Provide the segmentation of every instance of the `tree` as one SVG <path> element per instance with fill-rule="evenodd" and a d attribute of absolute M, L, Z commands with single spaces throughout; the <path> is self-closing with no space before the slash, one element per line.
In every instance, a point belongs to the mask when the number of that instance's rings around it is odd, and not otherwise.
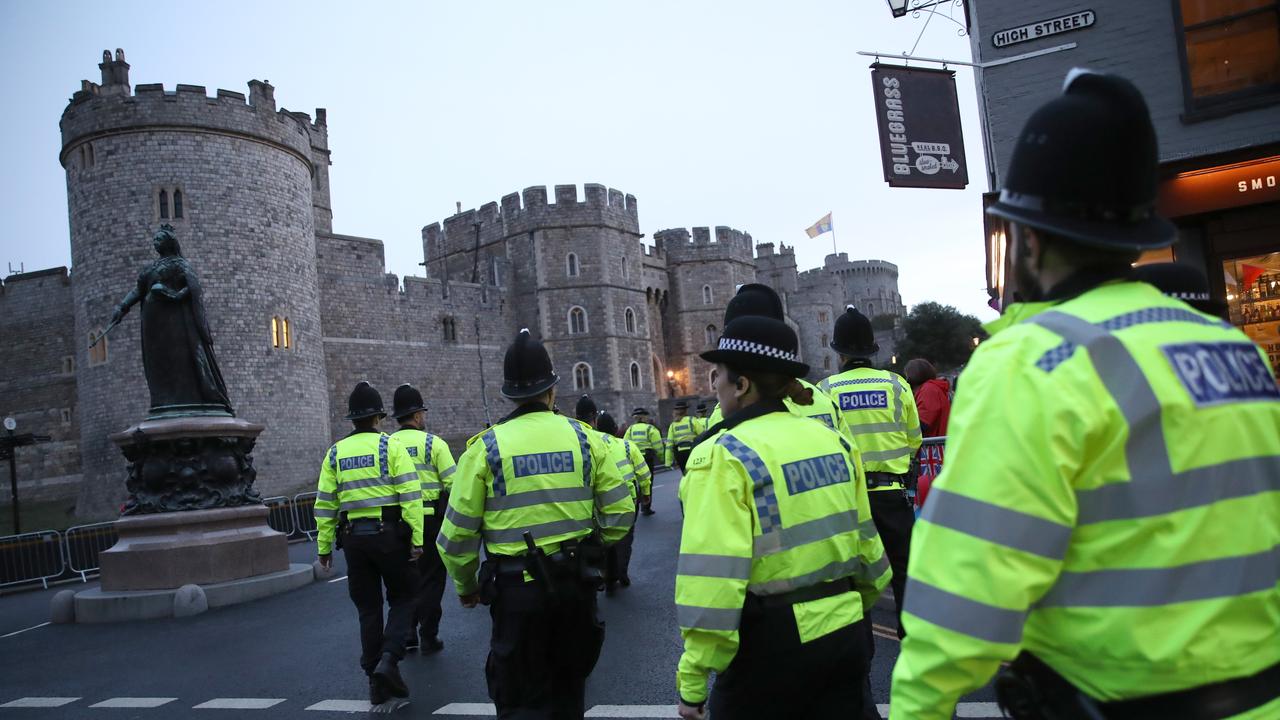
<path fill-rule="evenodd" d="M 876 316 L 871 319 L 871 324 L 874 331 L 887 331 L 893 329 L 897 319 L 895 315 L 889 314 L 882 314 Z"/>
<path fill-rule="evenodd" d="M 983 338 L 985 334 L 978 319 L 960 312 L 954 307 L 932 302 L 927 302 L 915 305 L 903 322 L 904 337 L 897 344 L 897 358 L 900 366 L 913 358 L 922 358 L 928 360 L 940 371 L 950 370 L 965 365 L 974 349 L 974 338 Z"/>

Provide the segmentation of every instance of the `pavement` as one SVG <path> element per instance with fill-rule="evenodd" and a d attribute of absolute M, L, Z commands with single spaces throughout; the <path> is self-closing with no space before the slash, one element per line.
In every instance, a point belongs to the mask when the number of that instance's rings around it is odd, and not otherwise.
<path fill-rule="evenodd" d="M 136 718 L 143 720 L 196 717 L 321 719 L 326 716 L 368 714 L 367 681 L 358 667 L 357 620 L 346 590 L 345 568 L 339 552 L 334 577 L 282 595 L 184 618 L 101 625 L 48 625 L 49 601 L 57 590 L 88 587 L 78 583 L 0 597 L 0 718 Z M 607 627 L 604 648 L 587 688 L 588 717 L 633 718 L 675 718 L 674 672 L 682 647 L 672 602 L 681 518 L 675 491 L 678 475 L 668 470 L 655 477 L 655 516 L 639 517 L 631 574 L 633 585 L 599 601 Z M 464 610 L 448 589 L 440 635 L 446 647 L 439 655 L 409 655 L 400 667 L 411 689 L 410 703 L 392 712 L 398 718 L 493 718 L 483 673 L 490 623 L 486 609 Z M 886 717 L 889 679 L 898 651 L 891 600 L 882 599 L 870 616 L 877 635 L 872 675 L 873 691 Z M 962 702 L 958 717 L 1001 717 L 988 687 Z M 314 544 L 298 543 L 290 546 L 291 562 L 314 560 Z"/>

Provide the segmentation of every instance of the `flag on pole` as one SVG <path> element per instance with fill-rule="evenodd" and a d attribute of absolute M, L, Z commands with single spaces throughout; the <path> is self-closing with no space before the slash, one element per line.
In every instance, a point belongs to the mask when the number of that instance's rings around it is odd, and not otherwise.
<path fill-rule="evenodd" d="M 806 230 L 806 234 L 811 238 L 817 237 L 818 235 L 833 231 L 832 214 L 830 212 Z"/>

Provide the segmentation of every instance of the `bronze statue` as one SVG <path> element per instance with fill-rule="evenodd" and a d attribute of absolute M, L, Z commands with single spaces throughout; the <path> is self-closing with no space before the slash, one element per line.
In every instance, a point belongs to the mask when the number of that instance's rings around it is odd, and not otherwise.
<path fill-rule="evenodd" d="M 140 274 L 135 288 L 128 293 L 112 314 L 111 327 L 117 325 L 133 305 L 141 303 L 141 330 L 143 363 L 151 400 L 150 417 L 204 415 L 235 416 L 214 353 L 212 339 L 203 304 L 202 290 L 197 275 L 183 256 L 173 228 L 166 223 L 153 237 L 153 246 L 160 257 Z"/>

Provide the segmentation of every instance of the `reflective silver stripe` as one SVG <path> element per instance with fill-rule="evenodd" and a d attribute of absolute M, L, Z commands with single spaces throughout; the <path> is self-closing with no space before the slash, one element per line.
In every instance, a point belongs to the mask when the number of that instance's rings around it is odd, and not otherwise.
<path fill-rule="evenodd" d="M 864 563 L 857 574 L 858 579 L 871 585 L 886 572 L 890 569 L 890 563 L 886 553 L 882 553 L 880 558 L 868 565 Z"/>
<path fill-rule="evenodd" d="M 479 531 L 482 524 L 482 518 L 467 516 L 457 511 L 454 507 L 451 506 L 446 509 L 445 518 L 458 528 L 474 532 Z"/>
<path fill-rule="evenodd" d="M 316 499 L 318 501 L 328 501 L 330 502 L 335 500 L 335 494 L 330 492 L 322 491 L 318 491 Z"/>
<path fill-rule="evenodd" d="M 1127 348 L 1103 326 L 1122 324 L 1109 321 L 1099 326 L 1061 312 L 1051 311 L 1033 317 L 1029 320 L 1059 335 L 1069 342 L 1086 348 L 1096 372 L 1124 416 L 1129 430 L 1125 451 L 1129 480 L 1077 492 L 1078 506 L 1077 526 L 1114 520 L 1147 517 L 1208 505 L 1221 500 L 1251 496 L 1280 489 L 1280 457 L 1272 456 L 1239 459 L 1174 473 L 1171 468 L 1161 417 L 1162 408 L 1147 378 Z M 1141 315 L 1128 312 L 1120 318 Z"/>
<path fill-rule="evenodd" d="M 395 505 L 398 501 L 397 496 L 393 494 L 389 496 L 380 496 L 351 501 L 342 501 L 340 504 L 340 511 L 346 511 L 368 508 Z"/>
<path fill-rule="evenodd" d="M 437 537 L 437 542 L 446 554 L 453 555 L 476 554 L 479 550 L 479 538 L 473 537 L 460 540 L 455 540 L 446 536 L 442 533 Z"/>
<path fill-rule="evenodd" d="M 695 629 L 717 631 L 736 631 L 739 627 L 741 608 L 731 609 L 714 608 L 677 604 L 677 622 L 680 627 Z"/>
<path fill-rule="evenodd" d="M 422 482 L 422 488 L 424 491 L 439 490 L 443 489 L 443 484 L 438 482 Z"/>
<path fill-rule="evenodd" d="M 336 518 L 338 511 L 334 509 L 313 508 L 313 513 L 315 518 Z"/>
<path fill-rule="evenodd" d="M 422 494 L 420 489 L 409 492 L 398 494 L 398 501 L 402 503 L 405 502 L 409 502 L 422 499 Z"/>
<path fill-rule="evenodd" d="M 890 371 L 885 371 L 893 391 L 894 413 L 894 421 L 900 425 L 903 423 L 903 412 L 904 410 L 902 398 L 902 389 L 901 385 Z"/>
<path fill-rule="evenodd" d="M 423 463 L 415 463 L 415 469 L 419 471 L 427 471 L 431 470 L 431 466 L 427 464 Z"/>
<path fill-rule="evenodd" d="M 909 438 L 922 438 L 922 431 L 919 427 L 915 427 L 917 428 L 906 429 L 906 432 Z"/>
<path fill-rule="evenodd" d="M 636 475 L 635 472 L 629 472 L 622 477 L 624 481 L 634 480 Z"/>
<path fill-rule="evenodd" d="M 619 461 L 615 463 L 618 469 L 623 470 L 627 469 L 630 465 L 630 460 L 625 460 L 623 461 Z"/>
<path fill-rule="evenodd" d="M 412 472 L 395 476 L 391 478 L 391 484 L 396 485 L 417 480 L 418 476 L 416 472 Z"/>
<path fill-rule="evenodd" d="M 1234 597 L 1262 591 L 1273 592 L 1280 581 L 1280 544 L 1268 550 L 1249 555 L 1229 557 L 1163 568 L 1130 568 L 1061 573 L 1051 590 L 1037 603 L 1036 607 L 1148 607 L 1219 598 Z"/>
<path fill-rule="evenodd" d="M 752 566 L 752 558 L 707 554 L 681 553 L 678 559 L 677 575 L 725 578 L 743 580 L 749 579 Z"/>
<path fill-rule="evenodd" d="M 603 508 L 630 496 L 631 488 L 624 482 L 600 495 L 595 498 L 596 507 Z"/>
<path fill-rule="evenodd" d="M 457 466 L 455 465 L 444 470 L 439 473 L 439 478 L 442 480 L 451 476 L 456 472 Z"/>
<path fill-rule="evenodd" d="M 878 540 L 878 529 L 875 525 L 873 519 L 869 519 L 859 523 L 857 528 L 860 538 L 865 541 Z"/>
<path fill-rule="evenodd" d="M 789 527 L 782 527 L 773 533 L 756 537 L 753 543 L 753 552 L 756 557 L 762 557 L 785 551 L 808 544 L 828 539 L 843 533 L 855 533 L 859 530 L 856 510 L 851 509 Z"/>
<path fill-rule="evenodd" d="M 904 611 L 924 620 L 952 631 L 995 643 L 1015 644 L 1021 641 L 1026 612 L 997 607 L 966 598 L 926 583 L 914 577 L 909 577 L 906 586 Z"/>
<path fill-rule="evenodd" d="M 579 422 L 565 418 L 578 436 L 582 466 L 582 477 L 584 487 L 591 487 L 592 467 L 592 463 L 591 450 L 589 440 L 583 428 Z"/>
<path fill-rule="evenodd" d="M 928 504 L 922 516 L 922 520 L 990 542 L 1055 560 L 1061 560 L 1065 557 L 1072 533 L 1071 527 L 1042 518 L 938 488 L 930 494 L 937 500 Z"/>
<path fill-rule="evenodd" d="M 369 478 L 365 478 L 343 482 L 338 488 L 339 494 L 360 489 L 380 487 L 387 487 L 386 481 L 384 477 L 373 477 Z"/>
<path fill-rule="evenodd" d="M 775 595 L 833 580 L 840 578 L 844 578 L 858 574 L 864 565 L 862 559 L 856 556 L 845 560 L 833 562 L 817 570 L 792 578 L 778 579 L 761 583 L 752 584 L 748 586 L 748 591 L 757 595 Z"/>
<path fill-rule="evenodd" d="M 486 451 L 486 460 L 493 479 L 492 485 L 495 496 L 505 495 L 506 491 L 505 480 L 503 473 L 503 464 L 494 430 L 490 430 L 481 437 Z"/>
<path fill-rule="evenodd" d="M 379 469 L 381 476 L 384 481 L 387 479 L 389 472 L 388 447 L 389 443 L 389 436 L 385 434 L 380 434 L 378 449 Z"/>
<path fill-rule="evenodd" d="M 777 499 L 773 486 L 771 474 L 768 468 L 756 452 L 744 444 L 731 434 L 725 432 L 716 443 L 722 446 L 743 465 L 753 483 L 753 492 L 762 533 L 768 536 L 782 525 Z"/>
<path fill-rule="evenodd" d="M 495 512 L 553 503 L 589 501 L 593 497 L 591 488 L 579 486 L 572 486 L 537 490 L 502 496 L 486 497 L 485 502 L 485 510 Z"/>
<path fill-rule="evenodd" d="M 880 451 L 864 451 L 861 459 L 865 462 L 887 461 L 901 457 L 912 455 L 914 451 L 909 447 L 904 447 L 895 449 Z"/>
<path fill-rule="evenodd" d="M 884 422 L 880 423 L 867 423 L 848 426 L 850 431 L 856 435 L 873 433 L 892 432 L 906 432 L 906 428 L 902 422 Z"/>
<path fill-rule="evenodd" d="M 591 520 L 564 519 L 547 523 L 519 528 L 499 529 L 486 529 L 481 532 L 486 543 L 518 543 L 523 542 L 523 533 L 527 531 L 531 533 L 535 539 L 582 531 L 590 531 L 593 526 Z"/>
<path fill-rule="evenodd" d="M 634 521 L 634 513 L 630 512 L 624 513 L 614 513 L 602 514 L 598 519 L 599 525 L 603 528 L 632 527 Z"/>

